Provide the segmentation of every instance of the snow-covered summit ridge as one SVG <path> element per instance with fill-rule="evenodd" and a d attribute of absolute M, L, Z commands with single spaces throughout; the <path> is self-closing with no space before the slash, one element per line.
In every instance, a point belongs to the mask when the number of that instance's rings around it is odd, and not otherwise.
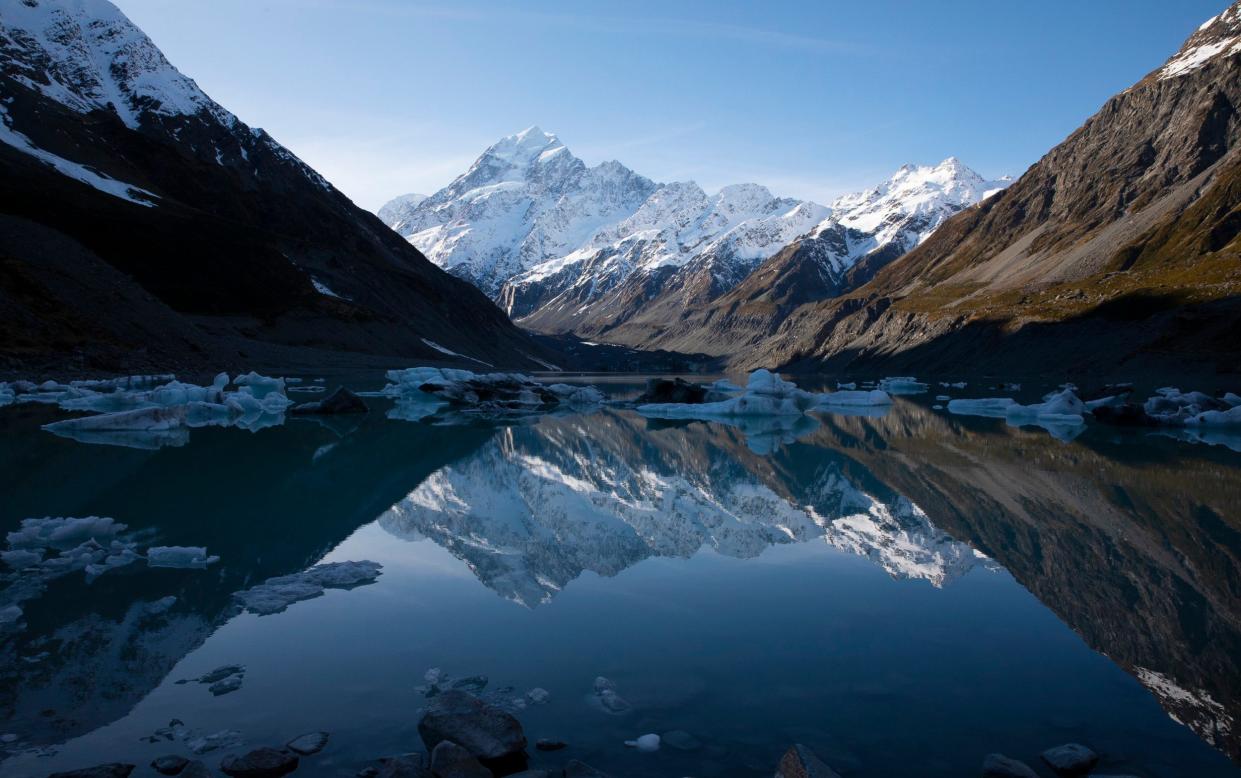
<path fill-rule="evenodd" d="M 570 290 L 580 300 L 595 300 L 627 279 L 679 268 L 709 268 L 724 290 L 739 281 L 758 264 L 799 238 L 819 235 L 828 229 L 849 230 L 847 253 L 837 263 L 842 269 L 866 254 L 899 239 L 903 249 L 912 248 L 953 213 L 1007 186 L 1009 179 L 987 181 L 952 156 L 935 166 L 907 165 L 878 187 L 839 198 L 832 206 L 778 196 L 757 182 L 729 185 L 710 195 L 693 181 L 655 183 L 612 160 L 589 168 L 554 135 L 535 126 L 494 143 L 458 178 L 428 199 L 411 203 L 391 202 L 382 209 L 385 221 L 440 266 L 470 280 L 492 295 L 506 298 L 512 315 L 524 315 L 510 306 L 522 293 L 499 295 L 501 288 Z"/>
<path fill-rule="evenodd" d="M 873 188 L 837 198 L 831 205 L 832 215 L 817 231 L 835 222 L 859 231 L 875 232 L 900 217 L 915 215 L 936 215 L 944 211 L 954 212 L 984 199 L 1008 186 L 1012 181 L 1011 176 L 988 181 L 964 164 L 956 157 L 949 157 L 935 166 L 904 165 L 886 181 Z"/>
<path fill-rule="evenodd" d="M 1160 80 L 1176 78 L 1197 70 L 1218 57 L 1230 56 L 1241 52 L 1241 3 L 1235 3 L 1222 13 L 1205 21 L 1190 37 L 1182 47 L 1157 73 Z"/>
<path fill-rule="evenodd" d="M 73 110 L 84 113 L 99 109 L 113 111 L 129 128 L 138 129 L 143 114 L 193 115 L 205 112 L 222 124 L 232 127 L 237 118 L 202 92 L 195 82 L 178 71 L 148 37 L 108 0 L 0 0 L 0 64 L 14 79 Z"/>

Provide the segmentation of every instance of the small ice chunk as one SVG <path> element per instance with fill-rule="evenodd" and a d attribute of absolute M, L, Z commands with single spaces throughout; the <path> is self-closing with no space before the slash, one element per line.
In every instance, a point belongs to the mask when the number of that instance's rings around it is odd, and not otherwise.
<path fill-rule="evenodd" d="M 625 741 L 625 745 L 643 752 L 653 752 L 659 750 L 661 739 L 659 735 L 651 733 L 643 735 L 634 740 Z"/>
<path fill-rule="evenodd" d="M 925 392 L 929 389 L 929 385 L 918 381 L 915 377 L 909 376 L 901 376 L 899 377 L 889 377 L 882 379 L 879 383 L 878 388 L 895 395 L 917 394 Z"/>
<path fill-rule="evenodd" d="M 548 691 L 540 687 L 535 687 L 527 692 L 526 698 L 532 703 L 537 704 L 544 704 L 548 702 L 551 696 Z"/>
<path fill-rule="evenodd" d="M 371 561 L 324 563 L 299 573 L 272 578 L 261 584 L 233 595 L 247 609 L 259 615 L 268 615 L 280 612 L 296 602 L 321 596 L 326 588 L 341 588 L 346 589 L 373 582 L 379 575 L 382 565 Z"/>

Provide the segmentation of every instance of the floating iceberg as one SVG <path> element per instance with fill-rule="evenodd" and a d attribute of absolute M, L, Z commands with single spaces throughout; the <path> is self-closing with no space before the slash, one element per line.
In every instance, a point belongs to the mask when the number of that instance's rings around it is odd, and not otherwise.
<path fill-rule="evenodd" d="M 82 518 L 64 517 L 30 518 L 22 520 L 19 530 L 8 533 L 6 539 L 10 549 L 69 549 L 88 541 L 109 542 L 126 529 L 127 525 L 106 517 L 91 516 Z"/>
<path fill-rule="evenodd" d="M 801 390 L 793 383 L 785 381 L 769 371 L 761 369 L 750 374 L 745 391 L 738 396 L 715 402 L 691 404 L 687 403 L 656 403 L 639 405 L 636 410 L 644 416 L 671 419 L 696 419 L 728 417 L 802 415 L 819 405 L 823 396 Z"/>
<path fill-rule="evenodd" d="M 544 384 L 520 373 L 501 373 L 477 374 L 467 370 L 419 367 L 390 371 L 386 374 L 389 382 L 378 394 L 406 403 L 406 410 L 396 418 L 422 418 L 429 414 L 411 413 L 412 408 L 430 398 L 477 413 L 496 414 L 540 412 L 561 408 L 580 409 L 598 405 L 606 399 L 598 389 L 588 386 L 578 386 L 562 383 Z"/>
<path fill-rule="evenodd" d="M 898 395 L 919 394 L 928 391 L 930 385 L 917 381 L 916 377 L 908 376 L 890 377 L 884 378 L 878 383 L 878 388 L 890 394 Z"/>
<path fill-rule="evenodd" d="M 208 387 L 171 380 L 151 388 L 141 388 L 167 376 L 132 377 L 103 382 L 82 382 L 82 386 L 40 385 L 54 391 L 41 393 L 66 410 L 87 411 L 96 414 L 52 423 L 43 427 L 50 432 L 82 442 L 109 444 L 148 449 L 182 445 L 189 439 L 185 429 L 210 426 L 237 427 L 253 431 L 284 422 L 283 414 L 291 404 L 284 390 L 284 379 L 263 377 L 253 372 L 235 379 L 236 390 L 228 390 L 230 379 L 227 373 L 219 373 Z"/>
<path fill-rule="evenodd" d="M 1010 398 L 981 398 L 977 399 L 954 399 L 949 402 L 947 407 L 949 412 L 955 414 L 999 418 L 1006 418 L 1009 408 L 1017 405 L 1016 401 Z"/>
<path fill-rule="evenodd" d="M 819 395 L 819 407 L 828 408 L 833 407 L 868 407 L 889 406 L 893 403 L 891 397 L 885 390 L 876 389 L 872 390 L 853 390 L 837 391 Z"/>
<path fill-rule="evenodd" d="M 1044 402 L 1025 406 L 1014 403 L 1006 409 L 1006 418 L 1012 423 L 1026 423 L 1063 425 L 1067 424 L 1080 425 L 1085 423 L 1083 416 L 1087 409 L 1085 405 L 1076 395 L 1073 388 L 1067 387 L 1058 392 L 1050 393 L 1043 398 Z"/>
<path fill-rule="evenodd" d="M 349 561 L 345 562 L 320 564 L 300 573 L 272 578 L 261 584 L 233 595 L 248 610 L 259 615 L 268 615 L 280 612 L 296 602 L 321 596 L 328 588 L 347 589 L 374 582 L 383 566 L 373 561 Z"/>

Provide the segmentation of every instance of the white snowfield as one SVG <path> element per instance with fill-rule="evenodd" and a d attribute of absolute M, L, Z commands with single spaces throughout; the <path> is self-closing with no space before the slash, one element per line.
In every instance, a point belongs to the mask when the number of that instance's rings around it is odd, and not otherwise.
<path fill-rule="evenodd" d="M 1223 13 L 1204 22 L 1190 38 L 1178 53 L 1171 58 L 1159 71 L 1158 79 L 1165 80 L 1180 77 L 1201 68 L 1213 60 L 1222 56 L 1229 57 L 1241 53 L 1241 8 L 1234 6 Z"/>
<path fill-rule="evenodd" d="M 153 193 L 137 186 L 113 179 L 86 166 L 61 157 L 38 147 L 25 135 L 13 129 L 10 125 L 10 118 L 3 105 L 0 105 L 0 141 L 44 163 L 63 175 L 77 180 L 105 193 L 145 207 L 154 207 L 160 198 Z"/>
<path fill-rule="evenodd" d="M 830 206 L 773 195 L 766 187 L 752 183 L 730 185 L 711 195 L 693 182 L 655 183 L 612 160 L 590 168 L 571 154 L 556 136 L 532 126 L 489 147 L 465 173 L 431 197 L 401 196 L 380 209 L 381 218 L 437 264 L 470 279 L 494 297 L 505 282 L 517 287 L 541 283 L 564 272 L 581 276 L 573 281 L 598 296 L 629 276 L 702 262 L 735 283 L 760 263 L 800 237 L 818 235 L 829 229 L 842 229 L 849 247 L 831 261 L 839 273 L 865 254 L 899 240 L 906 251 L 928 236 L 946 217 L 1006 186 L 1010 179 L 986 181 L 953 157 L 934 167 L 905 166 L 888 181 L 871 190 L 841 197 Z"/>

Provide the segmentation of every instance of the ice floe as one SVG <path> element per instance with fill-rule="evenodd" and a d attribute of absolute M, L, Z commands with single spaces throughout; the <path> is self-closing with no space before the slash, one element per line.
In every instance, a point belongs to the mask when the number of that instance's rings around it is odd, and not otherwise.
<path fill-rule="evenodd" d="M 49 517 L 24 519 L 17 529 L 6 534 L 6 550 L 0 551 L 6 570 L 0 577 L 5 586 L 0 592 L 0 607 L 6 607 L 34 599 L 41 595 L 51 581 L 76 572 L 83 572 L 88 583 L 108 572 L 146 559 L 151 567 L 203 567 L 219 558 L 208 556 L 205 547 L 149 547 L 144 554 L 136 540 L 126 534 L 127 526 L 108 517 L 89 516 L 85 517 Z"/>
<path fill-rule="evenodd" d="M 148 449 L 182 445 L 188 440 L 188 429 L 211 426 L 240 428 L 254 431 L 282 423 L 290 405 L 284 379 L 265 377 L 252 372 L 230 381 L 227 373 L 219 373 L 210 385 L 203 386 L 172 380 L 159 383 L 168 376 L 136 376 L 106 381 L 84 381 L 66 385 L 51 381 L 36 386 L 22 381 L 15 401 L 53 403 L 66 410 L 94 413 L 44 425 L 46 431 L 82 442 L 108 444 Z M 231 382 L 236 389 L 228 390 Z"/>
<path fill-rule="evenodd" d="M 561 409 L 586 409 L 600 405 L 606 399 L 596 387 L 560 383 L 546 384 L 519 373 L 499 373 L 477 374 L 467 370 L 418 367 L 391 371 L 386 374 L 389 382 L 377 395 L 395 398 L 401 407 L 400 413 L 389 417 L 415 420 L 434 415 L 436 402 L 472 413 L 487 415 L 498 415 L 542 412 Z"/>
<path fill-rule="evenodd" d="M 930 385 L 918 381 L 915 377 L 909 376 L 883 378 L 878 384 L 878 388 L 890 394 L 899 395 L 919 394 L 928 391 Z"/>
<path fill-rule="evenodd" d="M 326 589 L 347 589 L 375 582 L 382 567 L 379 563 L 364 560 L 321 564 L 299 573 L 272 578 L 247 590 L 236 592 L 234 596 L 246 610 L 259 615 L 268 615 L 280 612 L 296 602 L 321 596 Z"/>

